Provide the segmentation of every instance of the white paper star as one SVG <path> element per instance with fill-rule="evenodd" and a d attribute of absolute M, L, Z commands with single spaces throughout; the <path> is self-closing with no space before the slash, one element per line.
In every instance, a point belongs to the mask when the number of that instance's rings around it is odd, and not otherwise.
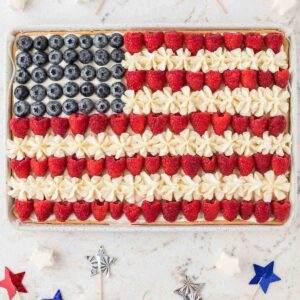
<path fill-rule="evenodd" d="M 54 256 L 54 251 L 51 249 L 40 246 L 35 250 L 35 251 L 30 258 L 30 259 L 40 270 L 46 267 L 51 267 L 53 266 L 55 261 Z"/>
<path fill-rule="evenodd" d="M 9 7 L 15 10 L 19 10 L 23 11 L 24 10 L 26 5 L 28 1 L 29 0 L 7 0 L 7 3 Z"/>
<path fill-rule="evenodd" d="M 241 272 L 239 264 L 239 259 L 233 256 L 231 256 L 227 254 L 224 252 L 222 252 L 220 257 L 216 264 L 216 268 L 224 272 L 226 275 L 231 276 Z"/>

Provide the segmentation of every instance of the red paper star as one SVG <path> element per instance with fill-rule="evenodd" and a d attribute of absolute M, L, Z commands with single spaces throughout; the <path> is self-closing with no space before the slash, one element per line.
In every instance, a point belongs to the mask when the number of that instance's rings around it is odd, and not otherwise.
<path fill-rule="evenodd" d="M 25 272 L 23 272 L 15 274 L 11 272 L 9 268 L 5 267 L 5 278 L 1 281 L 0 282 L 0 287 L 5 288 L 7 291 L 9 298 L 10 299 L 11 299 L 15 296 L 16 292 L 27 293 L 27 291 L 23 284 L 22 283 L 23 277 L 24 279 Z"/>

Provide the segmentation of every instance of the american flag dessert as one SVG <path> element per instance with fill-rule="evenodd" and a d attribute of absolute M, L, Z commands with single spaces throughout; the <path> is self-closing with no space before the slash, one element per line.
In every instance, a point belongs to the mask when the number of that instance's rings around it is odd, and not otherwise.
<path fill-rule="evenodd" d="M 153 31 L 95 31 L 25 32 L 16 34 L 12 49 L 12 56 L 16 70 L 12 87 L 10 128 L 11 136 L 7 143 L 7 153 L 11 172 L 8 182 L 8 194 L 13 200 L 13 213 L 20 222 L 57 224 L 200 225 L 247 225 L 256 224 L 279 225 L 288 219 L 291 207 L 289 199 L 291 157 L 289 69 L 289 43 L 284 33 L 275 30 Z"/>

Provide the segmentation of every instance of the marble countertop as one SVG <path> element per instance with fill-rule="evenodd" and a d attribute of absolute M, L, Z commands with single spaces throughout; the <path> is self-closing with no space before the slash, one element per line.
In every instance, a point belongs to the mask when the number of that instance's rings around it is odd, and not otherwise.
<path fill-rule="evenodd" d="M 170 300 L 181 299 L 172 292 L 180 286 L 181 273 L 185 272 L 189 275 L 198 277 L 198 281 L 206 283 L 203 293 L 203 300 L 248 300 L 256 288 L 247 284 L 253 276 L 252 262 L 263 265 L 272 260 L 276 260 L 275 271 L 283 280 L 272 285 L 266 296 L 260 291 L 255 299 L 290 300 L 300 299 L 300 258 L 299 254 L 300 240 L 300 221 L 296 220 L 287 230 L 236 232 L 192 232 L 146 233 L 73 232 L 38 232 L 18 231 L 4 220 L 4 211 L 5 191 L 3 188 L 0 206 L 0 280 L 5 266 L 9 266 L 14 272 L 27 271 L 24 282 L 31 294 L 22 294 L 23 300 L 33 300 L 52 297 L 57 289 L 61 289 L 65 300 L 97 300 L 97 278 L 89 278 L 89 268 L 83 257 L 94 251 L 102 243 L 109 254 L 118 258 L 118 262 L 112 268 L 113 277 L 104 280 L 104 300 L 155 300 L 159 299 Z M 0 26 L 1 30 L 0 45 L 1 53 L 4 53 L 5 41 L 4 33 L 14 28 L 40 25 L 44 26 L 61 24 L 68 25 L 96 27 L 100 24 L 129 24 L 184 23 L 196 25 L 203 24 L 215 24 L 219 22 L 232 24 L 270 22 L 282 23 L 295 30 L 299 43 L 300 39 L 300 28 L 295 21 L 300 15 L 295 9 L 282 18 L 270 9 L 270 0 L 256 0 L 246 1 L 222 0 L 228 13 L 224 13 L 214 0 L 167 0 L 163 1 L 135 0 L 107 0 L 99 14 L 94 14 L 97 4 L 97 0 L 81 6 L 74 0 L 32 0 L 25 12 L 10 11 L 5 4 L 6 0 L 0 0 Z M 39 244 L 56 250 L 57 255 L 55 267 L 39 271 L 28 259 Z M 233 277 L 228 277 L 216 268 L 215 264 L 223 250 L 240 258 L 242 273 Z M 4 153 L 4 142 L 2 139 L 1 150 L 0 170 L 5 162 Z M 0 78 L 3 83 L 4 69 L 4 62 L 1 58 L 0 63 Z M 0 89 L 2 107 L 7 99 L 3 98 L 3 85 Z M 4 291 L 0 288 L 0 299 L 7 299 Z M 1 183 L 6 180 L 1 173 Z"/>

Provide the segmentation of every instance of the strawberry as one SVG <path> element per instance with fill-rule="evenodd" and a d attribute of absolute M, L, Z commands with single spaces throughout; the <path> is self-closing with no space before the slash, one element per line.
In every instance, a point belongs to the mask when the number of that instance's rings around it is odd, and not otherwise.
<path fill-rule="evenodd" d="M 237 115 L 233 115 L 231 121 L 231 126 L 234 132 L 240 134 L 247 131 L 249 125 L 250 119 L 248 116 L 244 116 L 236 114 Z"/>
<path fill-rule="evenodd" d="M 11 130 L 13 135 L 19 138 L 24 138 L 26 135 L 29 129 L 29 119 L 27 118 L 13 118 L 11 119 L 10 120 L 10 130 Z"/>
<path fill-rule="evenodd" d="M 201 157 L 197 155 L 191 155 L 187 154 L 189 155 L 184 155 L 182 156 L 181 165 L 183 170 L 185 174 L 191 177 L 192 177 L 196 176 L 199 171 L 201 167 Z"/>
<path fill-rule="evenodd" d="M 153 174 L 157 173 L 160 168 L 160 164 L 161 164 L 159 156 L 147 156 L 146 158 L 145 156 L 144 167 L 148 174 Z"/>
<path fill-rule="evenodd" d="M 12 170 L 18 178 L 27 178 L 30 174 L 30 158 L 28 157 L 26 157 L 21 160 L 13 159 L 10 160 L 10 166 Z"/>
<path fill-rule="evenodd" d="M 113 131 L 118 135 L 120 135 L 126 131 L 128 127 L 129 123 L 128 117 L 123 113 L 119 113 L 115 114 L 112 114 L 109 118 L 109 123 Z"/>
<path fill-rule="evenodd" d="M 203 88 L 204 82 L 204 73 L 200 71 L 198 72 L 193 72 L 189 71 L 187 72 L 186 73 L 186 81 L 189 86 L 190 87 L 192 91 L 200 90 Z"/>
<path fill-rule="evenodd" d="M 101 176 L 104 170 L 105 166 L 105 160 L 103 159 L 99 159 L 97 160 L 90 157 L 88 157 L 87 160 L 86 165 L 88 174 L 90 177 L 97 176 Z"/>
<path fill-rule="evenodd" d="M 210 124 L 211 118 L 210 114 L 207 112 L 194 112 L 190 114 L 190 121 L 195 131 L 201 135 L 202 135 L 207 131 Z"/>
<path fill-rule="evenodd" d="M 254 209 L 254 203 L 250 201 L 248 201 L 242 200 L 240 203 L 240 211 L 239 211 L 241 219 L 246 220 L 247 220 L 252 216 Z"/>
<path fill-rule="evenodd" d="M 276 85 L 282 88 L 285 88 L 288 84 L 290 76 L 289 70 L 283 69 L 285 70 L 280 70 L 276 72 L 275 72 L 274 76 L 274 80 Z"/>
<path fill-rule="evenodd" d="M 270 117 L 268 127 L 270 135 L 272 135 L 276 137 L 280 134 L 284 132 L 286 128 L 287 124 L 285 117 L 282 115 L 278 115 L 280 116 Z"/>
<path fill-rule="evenodd" d="M 263 46 L 263 37 L 262 35 L 258 33 L 251 32 L 245 34 L 244 39 L 245 47 L 253 49 L 255 53 L 256 52 L 261 51 Z"/>
<path fill-rule="evenodd" d="M 50 127 L 50 119 L 46 117 L 32 117 L 29 119 L 30 124 L 30 128 L 32 132 L 36 135 L 40 135 L 45 136 L 47 132 Z"/>
<path fill-rule="evenodd" d="M 137 92 L 138 90 L 142 89 L 143 85 L 145 81 L 145 71 L 139 70 L 137 71 L 126 71 L 125 77 L 128 89 L 133 90 Z"/>
<path fill-rule="evenodd" d="M 232 90 L 239 87 L 241 78 L 241 71 L 237 69 L 233 69 L 235 70 L 228 70 L 224 71 L 223 76 L 224 80 L 224 84 L 230 88 Z"/>
<path fill-rule="evenodd" d="M 123 157 L 117 159 L 113 157 L 106 157 L 105 160 L 107 171 L 109 175 L 113 178 L 119 177 L 120 176 L 124 173 L 126 166 L 126 159 Z"/>
<path fill-rule="evenodd" d="M 134 133 L 141 134 L 144 132 L 146 125 L 147 118 L 146 115 L 135 114 L 131 113 L 129 116 L 129 124 Z"/>
<path fill-rule="evenodd" d="M 53 212 L 54 202 L 53 202 L 49 200 L 42 200 L 44 201 L 38 200 L 34 200 L 34 211 L 36 216 L 38 220 L 38 222 L 44 222 L 51 216 Z"/>
<path fill-rule="evenodd" d="M 273 154 L 271 162 L 271 167 L 277 177 L 278 176 L 284 174 L 290 167 L 290 157 L 289 155 L 285 153 L 284 156 L 280 156 L 276 154 Z"/>
<path fill-rule="evenodd" d="M 286 200 L 280 201 L 272 201 L 272 205 L 274 217 L 276 221 L 285 222 L 288 216 L 289 216 L 291 205 L 287 198 Z"/>
<path fill-rule="evenodd" d="M 205 48 L 210 51 L 214 51 L 218 49 L 218 48 L 223 46 L 224 41 L 223 36 L 219 33 L 207 33 L 206 35 L 205 33 L 205 38 L 204 40 L 205 44 Z"/>
<path fill-rule="evenodd" d="M 231 115 L 228 113 L 213 113 L 212 116 L 212 124 L 214 131 L 217 135 L 223 135 L 225 131 L 228 127 L 230 125 L 231 119 Z"/>
<path fill-rule="evenodd" d="M 163 32 L 145 32 L 144 35 L 144 40 L 146 48 L 150 51 L 148 52 L 152 52 L 156 50 L 161 47 L 161 46 L 164 42 L 164 36 Z"/>
<path fill-rule="evenodd" d="M 179 170 L 181 162 L 180 161 L 180 156 L 176 156 L 166 155 L 162 157 L 162 166 L 164 170 L 167 175 L 171 176 L 177 173 Z"/>
<path fill-rule="evenodd" d="M 72 132 L 75 136 L 77 134 L 84 135 L 88 127 L 89 121 L 89 116 L 86 114 L 80 114 L 74 113 L 76 114 L 71 114 L 69 118 L 69 124 Z"/>
<path fill-rule="evenodd" d="M 284 38 L 283 34 L 274 32 L 275 33 L 268 33 L 264 38 L 264 40 L 266 47 L 271 49 L 275 52 L 273 53 L 277 53 L 279 52 L 281 47 L 283 44 Z"/>
<path fill-rule="evenodd" d="M 183 70 L 174 70 L 172 71 L 167 71 L 166 74 L 166 78 L 167 82 L 170 87 L 173 93 L 181 90 L 185 83 L 185 71 Z"/>
<path fill-rule="evenodd" d="M 207 221 L 211 221 L 215 220 L 218 215 L 220 207 L 220 202 L 216 200 L 203 200 L 202 203 L 202 208 L 204 216 L 204 219 Z"/>
<path fill-rule="evenodd" d="M 158 90 L 162 90 L 164 88 L 165 82 L 165 73 L 164 71 L 160 71 L 150 70 L 146 72 L 145 80 L 148 87 L 154 92 Z"/>
<path fill-rule="evenodd" d="M 224 38 L 225 47 L 230 51 L 238 48 L 242 48 L 243 40 L 243 34 L 239 32 L 226 32 L 223 34 Z"/>
<path fill-rule="evenodd" d="M 109 210 L 112 218 L 116 220 L 120 219 L 123 214 L 123 202 L 119 201 L 114 201 L 116 202 L 110 202 L 109 205 Z"/>
<path fill-rule="evenodd" d="M 141 51 L 144 43 L 144 35 L 140 32 L 126 32 L 124 35 L 124 44 L 127 51 L 131 54 L 133 54 Z"/>
<path fill-rule="evenodd" d="M 257 84 L 257 71 L 249 69 L 246 69 L 241 71 L 241 81 L 242 85 L 250 90 L 256 88 Z"/>
<path fill-rule="evenodd" d="M 170 127 L 173 133 L 178 134 L 184 130 L 186 128 L 187 128 L 189 122 L 188 115 L 172 114 L 170 114 Z"/>
<path fill-rule="evenodd" d="M 38 160 L 37 158 L 33 158 L 30 160 L 30 164 L 33 175 L 38 177 L 39 176 L 43 177 L 44 176 L 46 175 L 48 168 L 48 159 L 46 158 L 42 158 L 44 159 Z"/>
<path fill-rule="evenodd" d="M 254 156 L 254 158 L 256 170 L 257 171 L 263 174 L 268 171 L 270 170 L 271 164 L 272 154 L 264 154 L 266 155 L 259 153 L 255 153 Z"/>
<path fill-rule="evenodd" d="M 267 132 L 268 124 L 268 118 L 264 115 L 260 117 L 256 117 L 252 115 L 250 118 L 250 125 L 251 133 L 256 136 L 261 137 L 266 130 Z"/>
<path fill-rule="evenodd" d="M 191 201 L 191 202 L 184 200 L 182 202 L 182 212 L 185 217 L 188 221 L 193 222 L 198 219 L 197 218 L 201 207 L 201 201 L 197 200 Z"/>
<path fill-rule="evenodd" d="M 92 213 L 96 220 L 99 221 L 99 222 L 104 220 L 108 211 L 109 211 L 109 203 L 107 202 L 102 202 L 98 200 L 91 202 L 91 207 Z"/>
<path fill-rule="evenodd" d="M 255 217 L 258 223 L 265 223 L 271 216 L 272 209 L 271 207 L 271 203 L 260 200 L 255 203 L 254 214 Z"/>
<path fill-rule="evenodd" d="M 233 154 L 229 156 L 225 156 L 224 154 L 220 154 L 218 157 L 218 164 L 220 172 L 224 175 L 228 175 L 232 174 L 236 166 L 237 162 L 237 156 L 234 154 Z"/>
<path fill-rule="evenodd" d="M 76 217 L 81 221 L 86 221 L 89 217 L 91 214 L 91 203 L 83 200 L 80 200 L 73 203 L 73 210 Z"/>
<path fill-rule="evenodd" d="M 128 171 L 134 176 L 139 175 L 141 172 L 143 168 L 144 162 L 144 157 L 139 154 L 134 155 L 136 156 L 131 157 L 127 157 L 126 159 L 126 163 Z"/>
<path fill-rule="evenodd" d="M 69 217 L 73 211 L 73 203 L 65 201 L 60 201 L 62 202 L 56 202 L 54 205 L 54 213 L 57 221 L 61 222 L 65 222 Z"/>
<path fill-rule="evenodd" d="M 141 213 L 141 208 L 135 204 L 125 203 L 123 209 L 123 211 L 128 220 L 132 223 L 133 223 L 137 220 Z"/>
<path fill-rule="evenodd" d="M 51 125 L 52 132 L 56 135 L 64 136 L 68 130 L 69 128 L 69 122 L 68 118 L 58 117 L 51 117 L 50 121 Z"/>
<path fill-rule="evenodd" d="M 64 172 L 66 167 L 66 163 L 67 161 L 65 157 L 60 157 L 50 156 L 48 159 L 48 165 L 49 171 L 52 177 L 54 177 L 62 175 Z"/>
<path fill-rule="evenodd" d="M 77 158 L 76 155 L 72 155 L 72 156 L 67 157 L 67 169 L 69 176 L 74 177 L 81 178 L 82 175 L 86 167 L 86 159 L 84 158 Z"/>
<path fill-rule="evenodd" d="M 202 157 L 202 167 L 204 172 L 207 173 L 214 173 L 216 169 L 217 165 L 217 158 L 216 156 L 213 156 L 209 157 Z"/>
<path fill-rule="evenodd" d="M 175 52 L 180 48 L 182 48 L 183 42 L 183 37 L 184 39 L 183 33 L 179 32 L 172 31 L 170 32 L 166 32 L 164 36 L 164 39 L 166 48 L 170 48 Z"/>
<path fill-rule="evenodd" d="M 99 114 L 94 114 L 90 115 L 89 120 L 89 126 L 92 132 L 96 134 L 100 133 L 101 132 L 105 132 L 106 129 L 108 124 L 108 119 L 105 113 L 97 113 Z"/>
<path fill-rule="evenodd" d="M 237 164 L 238 166 L 239 171 L 241 176 L 248 176 L 253 170 L 255 165 L 254 164 L 254 158 L 251 156 L 246 156 L 240 155 L 242 156 L 238 156 Z"/>
<path fill-rule="evenodd" d="M 269 71 L 265 71 L 259 70 L 257 74 L 258 85 L 261 87 L 265 87 L 265 88 L 269 87 L 269 88 L 273 86 L 274 82 L 273 77 L 273 73 Z"/>
<path fill-rule="evenodd" d="M 196 55 L 198 51 L 198 50 L 203 48 L 204 41 L 204 37 L 203 34 L 190 33 L 186 33 L 184 37 L 185 39 L 185 47 L 190 51 L 192 55 Z"/>
<path fill-rule="evenodd" d="M 146 201 L 143 201 L 142 206 L 141 204 L 142 213 L 147 223 L 150 223 L 155 222 L 155 221 L 160 214 L 161 212 L 161 202 L 156 200 L 152 202 L 148 201 L 144 200 Z"/>
<path fill-rule="evenodd" d="M 164 114 L 158 114 L 150 113 L 148 116 L 148 124 L 151 130 L 155 135 L 161 133 L 165 131 L 167 127 L 169 119 L 169 116 Z"/>
<path fill-rule="evenodd" d="M 181 202 L 177 201 L 169 201 L 163 200 L 162 203 L 162 213 L 165 220 L 169 222 L 174 222 L 176 221 L 181 209 Z"/>
<path fill-rule="evenodd" d="M 205 74 L 205 85 L 206 85 L 210 88 L 212 92 L 214 92 L 220 88 L 222 81 L 222 75 L 220 72 L 214 71 L 210 71 Z"/>
<path fill-rule="evenodd" d="M 230 222 L 231 222 L 236 219 L 239 212 L 239 210 L 240 204 L 238 200 L 234 199 L 230 200 L 225 199 L 221 201 L 221 211 L 224 218 L 226 220 Z"/>
<path fill-rule="evenodd" d="M 21 220 L 21 221 L 25 221 L 30 217 L 32 212 L 34 208 L 33 203 L 34 202 L 30 200 L 24 201 L 16 199 L 14 203 L 14 205 L 16 213 Z"/>

